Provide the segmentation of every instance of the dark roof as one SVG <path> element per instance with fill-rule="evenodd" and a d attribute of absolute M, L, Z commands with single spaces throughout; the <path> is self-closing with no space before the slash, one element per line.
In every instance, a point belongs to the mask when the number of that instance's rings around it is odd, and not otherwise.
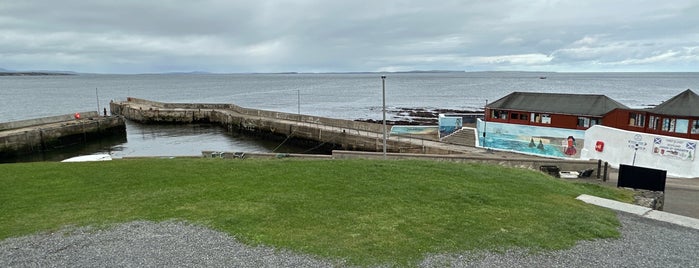
<path fill-rule="evenodd" d="M 602 116 L 613 110 L 618 108 L 629 109 L 628 107 L 604 95 L 574 94 L 546 93 L 526 92 L 514 92 L 486 106 L 492 109 L 501 109 L 533 112 L 578 115 L 589 116 Z"/>
<path fill-rule="evenodd" d="M 660 104 L 650 110 L 650 112 L 658 114 L 667 115 L 682 116 L 695 117 L 699 117 L 699 95 L 688 89 L 683 92 Z"/>

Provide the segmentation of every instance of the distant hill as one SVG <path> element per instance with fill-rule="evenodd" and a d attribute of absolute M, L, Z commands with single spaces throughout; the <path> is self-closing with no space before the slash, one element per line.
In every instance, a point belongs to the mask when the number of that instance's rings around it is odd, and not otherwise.
<path fill-rule="evenodd" d="M 77 74 L 77 73 L 69 71 L 55 71 L 47 70 L 25 71 L 20 71 L 10 70 L 2 68 L 0 68 L 0 76 L 33 76 L 56 75 L 73 75 Z"/>

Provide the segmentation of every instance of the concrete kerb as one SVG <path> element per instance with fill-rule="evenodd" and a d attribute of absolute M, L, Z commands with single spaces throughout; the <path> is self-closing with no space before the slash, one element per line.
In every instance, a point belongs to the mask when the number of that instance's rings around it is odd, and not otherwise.
<path fill-rule="evenodd" d="M 654 210 L 644 207 L 607 199 L 583 194 L 575 198 L 587 203 L 615 210 L 633 214 L 643 217 L 670 223 L 682 226 L 699 230 L 699 219 L 683 216 L 665 212 Z"/>

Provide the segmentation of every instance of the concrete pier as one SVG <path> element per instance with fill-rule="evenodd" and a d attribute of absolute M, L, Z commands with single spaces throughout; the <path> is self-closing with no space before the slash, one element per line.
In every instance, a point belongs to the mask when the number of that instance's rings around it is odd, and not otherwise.
<path fill-rule="evenodd" d="M 10 157 L 29 154 L 38 152 L 49 151 L 56 148 L 64 147 L 68 145 L 94 140 L 107 136 L 120 135 L 125 135 L 125 122 L 123 117 L 117 116 L 104 117 L 93 111 L 78 113 L 81 117 L 77 120 L 74 114 L 49 117 L 2 123 L 0 123 L 0 158 Z"/>

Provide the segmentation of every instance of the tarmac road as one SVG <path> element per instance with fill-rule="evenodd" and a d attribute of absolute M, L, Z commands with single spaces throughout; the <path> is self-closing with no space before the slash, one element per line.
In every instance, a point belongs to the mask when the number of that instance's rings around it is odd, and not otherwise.
<path fill-rule="evenodd" d="M 665 197 L 663 211 L 671 213 L 694 218 L 699 220 L 699 178 L 683 179 L 685 178 L 671 178 L 667 177 L 666 182 Z M 613 187 L 617 186 L 618 171 L 613 169 L 609 171 L 609 178 L 605 183 L 600 179 L 593 177 L 589 179 L 582 179 L 579 181 L 601 184 Z"/>

